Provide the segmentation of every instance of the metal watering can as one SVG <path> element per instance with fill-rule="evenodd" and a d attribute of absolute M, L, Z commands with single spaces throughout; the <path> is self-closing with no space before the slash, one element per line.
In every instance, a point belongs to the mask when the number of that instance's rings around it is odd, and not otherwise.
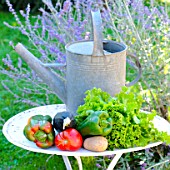
<path fill-rule="evenodd" d="M 95 12 L 91 12 L 92 19 L 93 33 L 93 40 L 79 41 L 65 45 L 67 58 L 66 61 L 66 65 L 60 64 L 44 64 L 39 60 L 25 48 L 22 44 L 18 43 L 15 47 L 16 52 L 24 59 L 27 63 L 37 74 L 57 95 L 66 105 L 67 110 L 74 115 L 76 115 L 76 111 L 79 105 L 81 105 L 84 103 L 85 91 L 93 88 L 94 87 L 100 88 L 113 96 L 121 91 L 121 86 L 130 86 L 137 82 L 141 75 L 141 67 L 139 61 L 135 57 L 131 55 L 136 61 L 136 66 L 138 67 L 139 73 L 135 80 L 128 84 L 125 83 L 126 75 L 126 56 L 127 46 L 121 43 L 108 40 L 103 41 L 102 34 L 102 23 L 101 16 L 99 10 Z M 63 67 L 66 66 L 66 78 L 62 77 L 53 71 L 50 67 Z"/>

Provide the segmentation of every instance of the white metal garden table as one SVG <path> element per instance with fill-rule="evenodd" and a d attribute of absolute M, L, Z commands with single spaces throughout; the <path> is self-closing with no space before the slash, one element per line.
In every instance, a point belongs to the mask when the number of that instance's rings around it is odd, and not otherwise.
<path fill-rule="evenodd" d="M 3 127 L 3 133 L 7 139 L 8 141 L 17 146 L 30 151 L 48 154 L 51 154 L 62 155 L 64 162 L 66 166 L 67 170 L 72 170 L 72 168 L 68 157 L 70 156 L 74 156 L 77 160 L 78 162 L 79 170 L 82 170 L 83 168 L 80 156 L 100 156 L 111 155 L 115 154 L 115 155 L 108 167 L 107 170 L 113 170 L 115 166 L 122 155 L 124 153 L 142 150 L 147 148 L 154 147 L 161 144 L 163 142 L 158 142 L 152 143 L 144 147 L 137 147 L 126 149 L 115 149 L 114 151 L 94 152 L 86 150 L 82 148 L 80 150 L 72 152 L 68 151 L 64 151 L 58 150 L 55 146 L 47 149 L 42 149 L 37 147 L 34 143 L 27 140 L 23 134 L 23 130 L 29 118 L 34 115 L 38 114 L 47 115 L 51 115 L 51 118 L 55 116 L 57 112 L 65 111 L 66 109 L 65 105 L 63 104 L 58 104 L 54 105 L 49 105 L 38 107 L 33 108 L 20 113 L 14 116 L 7 121 Z M 158 116 L 156 116 L 153 121 L 156 128 L 160 129 L 159 130 L 168 132 L 170 135 L 170 124 L 164 119 Z"/>

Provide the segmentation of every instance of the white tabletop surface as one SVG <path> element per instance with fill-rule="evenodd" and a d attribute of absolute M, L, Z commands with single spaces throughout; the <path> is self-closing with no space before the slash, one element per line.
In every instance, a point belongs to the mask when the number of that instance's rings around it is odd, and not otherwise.
<path fill-rule="evenodd" d="M 144 147 L 137 147 L 125 149 L 115 149 L 114 151 L 94 152 L 86 150 L 82 148 L 77 151 L 72 152 L 70 151 L 62 151 L 58 149 L 54 146 L 50 148 L 46 149 L 42 149 L 37 147 L 34 143 L 25 138 L 24 133 L 23 135 L 23 130 L 29 118 L 34 115 L 39 114 L 45 115 L 49 115 L 53 118 L 56 114 L 58 112 L 65 111 L 66 109 L 65 105 L 63 104 L 57 104 L 55 105 L 50 105 L 33 108 L 20 113 L 14 116 L 7 121 L 3 127 L 3 133 L 9 142 L 10 142 L 17 146 L 30 151 L 48 154 L 53 154 L 69 156 L 99 156 L 110 155 L 120 153 L 124 153 L 141 150 L 144 149 L 156 146 L 161 144 L 163 142 L 158 142 L 152 143 Z M 170 124 L 164 119 L 158 116 L 157 115 L 154 119 L 154 123 L 155 127 L 162 131 L 167 131 L 170 135 Z"/>

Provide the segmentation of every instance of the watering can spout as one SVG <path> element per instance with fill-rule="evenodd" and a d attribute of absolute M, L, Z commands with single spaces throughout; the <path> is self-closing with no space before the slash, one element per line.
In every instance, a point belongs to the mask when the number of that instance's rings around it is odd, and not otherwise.
<path fill-rule="evenodd" d="M 20 43 L 19 43 L 15 46 L 15 50 L 27 63 L 36 73 L 50 88 L 54 91 L 61 100 L 62 102 L 66 103 L 66 80 L 62 77 L 50 69 L 30 52 Z"/>

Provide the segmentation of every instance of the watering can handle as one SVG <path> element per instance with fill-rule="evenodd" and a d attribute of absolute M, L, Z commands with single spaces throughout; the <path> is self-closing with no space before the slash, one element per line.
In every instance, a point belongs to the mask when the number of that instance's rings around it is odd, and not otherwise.
<path fill-rule="evenodd" d="M 104 56 L 103 48 L 103 44 L 102 29 L 102 21 L 101 16 L 99 8 L 98 10 L 94 12 L 95 11 L 91 11 L 92 23 L 93 31 L 93 35 L 94 43 L 92 56 L 97 57 Z"/>
<path fill-rule="evenodd" d="M 140 63 L 137 57 L 134 55 L 130 53 L 127 53 L 127 56 L 129 56 L 135 60 L 135 62 L 134 64 L 131 60 L 127 59 L 126 59 L 129 64 L 133 67 L 138 69 L 138 74 L 136 78 L 132 81 L 127 84 L 124 85 L 128 87 L 134 85 L 140 78 L 142 74 L 142 68 Z"/>

